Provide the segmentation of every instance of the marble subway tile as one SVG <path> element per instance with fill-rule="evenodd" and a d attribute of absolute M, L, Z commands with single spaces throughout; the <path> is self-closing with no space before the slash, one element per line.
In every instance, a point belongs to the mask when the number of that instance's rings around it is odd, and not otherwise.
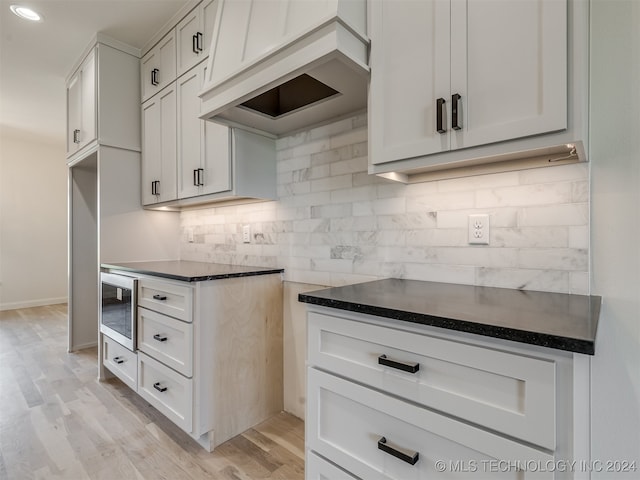
<path fill-rule="evenodd" d="M 412 197 L 407 197 L 407 211 L 411 212 L 416 211 L 430 211 L 449 210 L 470 209 L 475 207 L 475 194 L 471 191 L 466 192 L 432 193 L 424 195 Z"/>
<path fill-rule="evenodd" d="M 523 268 L 532 268 L 551 270 L 561 270 L 582 271 L 586 272 L 588 269 L 588 251 L 584 249 L 542 248 L 528 248 L 519 250 L 518 265 Z"/>
<path fill-rule="evenodd" d="M 588 224 L 589 212 L 587 203 L 579 203 L 577 204 L 562 204 L 556 205 L 527 207 L 521 208 L 518 214 L 518 226 L 579 226 Z"/>
<path fill-rule="evenodd" d="M 476 191 L 476 208 L 487 208 L 507 206 L 524 206 L 558 204 L 569 203 L 571 200 L 571 183 L 566 182 L 562 183 L 525 185 L 523 186 L 489 189 L 480 189 Z"/>
<path fill-rule="evenodd" d="M 590 287 L 589 276 L 588 272 L 569 272 L 569 293 L 581 295 L 590 295 Z"/>
<path fill-rule="evenodd" d="M 417 280 L 438 282 L 473 285 L 475 278 L 475 268 L 471 267 L 454 265 L 430 264 L 406 264 L 406 278 Z"/>
<path fill-rule="evenodd" d="M 436 228 L 438 221 L 437 216 L 437 212 L 409 212 L 393 215 L 378 215 L 378 228 L 385 230 L 412 230 L 428 228 Z"/>
<path fill-rule="evenodd" d="M 352 147 L 352 146 L 357 144 L 366 143 L 368 139 L 368 130 L 365 128 L 360 128 L 341 133 L 332 135 L 330 139 L 330 148 L 340 148 L 344 146 Z"/>
<path fill-rule="evenodd" d="M 565 248 L 569 247 L 569 229 L 566 227 L 530 227 L 508 228 L 497 228 L 492 226 L 490 233 L 490 244 L 492 248 L 507 247 L 552 247 Z"/>
<path fill-rule="evenodd" d="M 384 277 L 369 275 L 361 275 L 346 273 L 330 273 L 330 281 L 332 287 L 348 285 L 362 283 L 377 280 Z"/>
<path fill-rule="evenodd" d="M 352 187 L 352 174 L 344 174 L 346 175 L 335 176 L 311 180 L 311 192 L 321 192 L 334 190 L 345 189 Z"/>
<path fill-rule="evenodd" d="M 526 290 L 543 291 L 563 293 L 568 293 L 569 289 L 569 273 L 563 271 L 539 269 L 502 269 L 486 267 L 482 268 L 478 268 L 475 283 L 476 285 L 485 286 Z"/>
<path fill-rule="evenodd" d="M 345 174 L 351 174 L 355 173 L 366 172 L 368 165 L 368 161 L 367 157 L 358 157 L 347 160 L 343 160 L 332 163 L 329 165 L 330 175 L 333 176 L 337 176 Z"/>

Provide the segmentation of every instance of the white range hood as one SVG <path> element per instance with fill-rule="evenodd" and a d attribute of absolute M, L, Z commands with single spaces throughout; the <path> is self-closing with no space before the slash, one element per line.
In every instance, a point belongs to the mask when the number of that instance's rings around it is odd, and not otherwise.
<path fill-rule="evenodd" d="M 235 126 L 247 127 L 278 136 L 286 134 L 367 108 L 368 62 L 369 39 L 366 34 L 366 0 L 280 0 L 274 3 L 257 0 L 220 0 L 212 40 L 203 89 L 200 95 L 202 100 L 201 118 Z"/>

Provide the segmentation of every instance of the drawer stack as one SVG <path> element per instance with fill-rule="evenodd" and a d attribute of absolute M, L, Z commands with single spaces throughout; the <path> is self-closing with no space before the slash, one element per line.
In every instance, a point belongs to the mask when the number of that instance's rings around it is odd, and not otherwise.
<path fill-rule="evenodd" d="M 138 375 L 137 392 L 146 400 L 189 434 L 193 429 L 193 292 L 191 287 L 144 278 L 139 281 L 138 294 Z"/>
<path fill-rule="evenodd" d="M 515 353 L 359 321 L 341 316 L 310 311 L 308 315 L 308 343 L 307 478 L 334 477 L 337 471 L 347 478 L 343 470 L 358 478 L 468 478 L 475 471 L 482 478 L 556 478 L 551 470 L 527 471 L 512 466 L 553 465 L 556 446 L 556 363 L 551 359 Z M 509 462 L 510 468 L 501 468 Z"/>

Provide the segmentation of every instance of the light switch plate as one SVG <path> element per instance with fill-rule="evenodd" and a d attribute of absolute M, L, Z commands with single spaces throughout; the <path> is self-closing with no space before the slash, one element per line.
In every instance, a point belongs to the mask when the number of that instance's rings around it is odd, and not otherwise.
<path fill-rule="evenodd" d="M 489 214 L 476 214 L 468 216 L 468 243 L 472 245 L 489 245 L 490 225 Z"/>

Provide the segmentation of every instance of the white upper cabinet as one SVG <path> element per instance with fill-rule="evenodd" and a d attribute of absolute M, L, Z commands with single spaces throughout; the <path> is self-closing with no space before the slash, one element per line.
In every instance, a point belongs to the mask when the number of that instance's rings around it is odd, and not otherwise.
<path fill-rule="evenodd" d="M 212 122 L 207 122 L 199 119 L 201 101 L 198 95 L 203 83 L 205 65 L 202 64 L 179 78 L 177 82 L 178 96 L 178 198 L 186 198 L 231 190 L 230 151 L 230 131 L 229 127 Z"/>
<path fill-rule="evenodd" d="M 96 144 L 122 148 L 134 151 L 140 151 L 140 113 L 137 107 L 140 98 L 137 80 L 139 73 L 139 51 L 102 35 L 98 34 L 67 81 L 67 156 L 70 162 L 83 156 Z"/>
<path fill-rule="evenodd" d="M 97 101 L 96 92 L 96 81 L 95 50 L 91 50 L 81 65 L 69 81 L 67 85 L 67 157 L 69 157 L 96 139 L 96 105 Z"/>
<path fill-rule="evenodd" d="M 215 18 L 215 0 L 204 0 L 176 26 L 177 58 L 177 76 L 180 76 L 186 72 L 206 58 L 208 54 Z"/>
<path fill-rule="evenodd" d="M 586 91 L 586 24 L 585 6 L 571 0 L 476 1 L 472 0 L 381 1 L 371 1 L 371 77 L 369 103 L 370 173 L 403 172 L 414 173 L 426 170 L 461 166 L 466 162 L 506 160 L 499 155 L 561 146 L 586 140 L 586 109 L 582 106 Z M 585 160 L 584 146 L 581 142 L 578 154 Z"/>
<path fill-rule="evenodd" d="M 176 79 L 176 49 L 175 30 L 172 30 L 164 36 L 157 45 L 152 48 L 148 53 L 144 55 L 141 61 L 141 75 L 142 97 L 143 103 Z"/>
<path fill-rule="evenodd" d="M 150 205 L 177 199 L 176 177 L 177 161 L 176 132 L 177 120 L 177 112 L 176 87 L 175 82 L 142 105 L 142 137 L 143 141 L 142 158 L 142 205 Z"/>

